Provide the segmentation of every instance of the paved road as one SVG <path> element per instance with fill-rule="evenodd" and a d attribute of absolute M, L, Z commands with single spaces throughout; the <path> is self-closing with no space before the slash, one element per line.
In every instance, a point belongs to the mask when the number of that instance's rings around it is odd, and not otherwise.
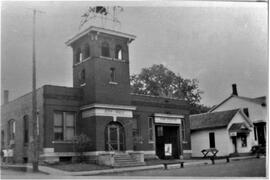
<path fill-rule="evenodd" d="M 194 177 L 265 177 L 266 175 L 266 167 L 265 162 L 266 164 L 265 158 L 261 159 L 252 159 L 246 160 L 232 161 L 229 163 L 223 163 L 212 165 L 190 166 L 183 169 L 155 170 L 140 171 L 132 172 L 118 173 L 110 174 L 106 174 L 109 176 L 163 176 L 164 178 L 167 176 L 171 176 Z"/>
<path fill-rule="evenodd" d="M 37 173 L 17 171 L 6 169 L 1 169 L 1 179 L 101 179 L 99 178 L 111 179 L 111 176 L 114 176 L 114 178 L 118 178 L 115 176 L 121 176 L 120 178 L 124 176 L 162 176 L 164 179 L 167 176 L 171 176 L 178 177 L 176 176 L 187 177 L 246 177 L 266 177 L 265 162 L 265 158 L 263 159 L 251 159 L 247 160 L 233 161 L 229 163 L 223 163 L 212 165 L 208 165 L 192 166 L 186 167 L 183 169 L 174 169 L 164 170 L 160 169 L 156 170 L 147 170 L 141 171 L 120 173 L 106 174 L 99 176 L 64 176 L 48 175 L 41 173 Z"/>

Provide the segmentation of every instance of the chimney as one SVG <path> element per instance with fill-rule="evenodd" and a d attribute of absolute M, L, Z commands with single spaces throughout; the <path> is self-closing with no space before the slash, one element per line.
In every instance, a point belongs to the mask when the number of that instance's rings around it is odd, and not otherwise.
<path fill-rule="evenodd" d="M 237 85 L 236 84 L 232 84 L 232 95 L 238 96 L 237 89 Z"/>
<path fill-rule="evenodd" d="M 4 90 L 4 104 L 7 104 L 9 100 L 8 101 L 9 91 L 8 90 Z"/>

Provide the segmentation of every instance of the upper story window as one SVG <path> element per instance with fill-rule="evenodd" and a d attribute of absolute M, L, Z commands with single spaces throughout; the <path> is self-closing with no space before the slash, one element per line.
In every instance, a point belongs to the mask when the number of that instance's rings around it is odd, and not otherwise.
<path fill-rule="evenodd" d="M 28 136 L 29 138 L 29 133 L 28 135 L 29 131 L 29 119 L 28 115 L 25 115 L 23 118 L 23 123 L 24 129 L 23 133 L 24 131 L 24 143 L 28 143 L 29 139 Z"/>
<path fill-rule="evenodd" d="M 78 63 L 82 61 L 83 57 L 82 58 L 82 53 L 80 48 L 78 48 L 76 52 L 76 58 L 75 56 L 76 60 L 76 63 Z"/>
<path fill-rule="evenodd" d="M 123 51 L 121 46 L 119 45 L 118 44 L 115 48 L 115 58 L 118 59 L 122 60 L 123 58 Z"/>
<path fill-rule="evenodd" d="M 9 144 L 14 144 L 15 136 L 16 127 L 15 126 L 15 120 L 10 120 L 8 123 L 8 130 L 9 134 L 8 132 L 9 140 Z"/>
<path fill-rule="evenodd" d="M 112 82 L 116 82 L 116 79 L 115 68 L 110 68 L 110 81 Z"/>
<path fill-rule="evenodd" d="M 86 83 L 85 82 L 85 69 L 84 69 L 80 72 L 79 76 L 81 77 L 79 77 L 81 85 L 82 84 Z"/>
<path fill-rule="evenodd" d="M 58 111 L 54 112 L 54 140 L 60 141 L 67 140 L 73 140 L 73 139 L 75 135 L 75 117 L 76 113 L 74 112 L 65 112 Z"/>
<path fill-rule="evenodd" d="M 90 47 L 88 43 L 87 42 L 84 46 L 84 50 L 83 59 L 85 59 L 89 57 L 90 57 Z"/>
<path fill-rule="evenodd" d="M 5 142 L 5 135 L 4 130 L 1 130 L 1 147 L 4 148 Z"/>
<path fill-rule="evenodd" d="M 108 42 L 103 42 L 102 44 L 101 55 L 105 57 L 110 57 L 110 50 Z"/>

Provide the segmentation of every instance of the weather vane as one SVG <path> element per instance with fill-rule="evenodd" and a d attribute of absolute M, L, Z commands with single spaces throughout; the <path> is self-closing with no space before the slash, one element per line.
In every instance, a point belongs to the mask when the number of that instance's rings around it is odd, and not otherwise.
<path fill-rule="evenodd" d="M 87 11 L 82 16 L 81 15 L 82 19 L 80 23 L 79 29 L 81 29 L 84 24 L 91 20 L 98 19 L 98 18 L 102 20 L 101 21 L 102 26 L 104 26 L 108 23 L 106 22 L 109 21 L 113 23 L 113 27 L 114 29 L 117 25 L 121 26 L 121 24 L 119 20 L 118 19 L 118 14 L 121 12 L 123 12 L 123 8 L 119 6 L 108 7 L 102 6 L 96 6 L 94 7 L 89 7 Z"/>

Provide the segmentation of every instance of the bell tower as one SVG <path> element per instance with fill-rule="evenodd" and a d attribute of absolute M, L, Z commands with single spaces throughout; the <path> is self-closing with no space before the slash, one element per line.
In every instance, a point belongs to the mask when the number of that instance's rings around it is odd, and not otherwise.
<path fill-rule="evenodd" d="M 117 31 L 107 29 L 93 26 L 90 27 L 81 32 L 66 42 L 67 45 L 72 47 L 73 51 L 73 86 L 77 88 L 82 88 L 83 96 L 83 100 L 82 105 L 86 105 L 95 103 L 104 104 L 130 105 L 130 94 L 129 53 L 128 46 L 135 38 L 135 36 Z"/>

